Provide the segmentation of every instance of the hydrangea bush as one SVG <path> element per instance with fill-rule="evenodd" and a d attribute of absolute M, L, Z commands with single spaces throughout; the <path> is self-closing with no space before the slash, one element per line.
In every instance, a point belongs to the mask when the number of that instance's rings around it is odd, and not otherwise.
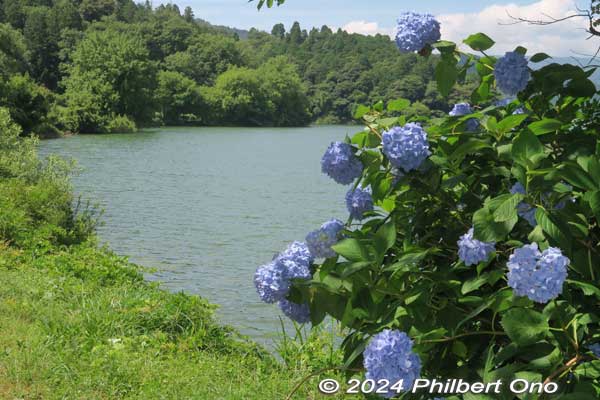
<path fill-rule="evenodd" d="M 552 396 L 531 394 L 526 399 L 600 399 L 600 111 L 596 88 L 589 78 L 594 69 L 551 63 L 536 69 L 529 66 L 550 57 L 542 52 L 529 57 L 522 46 L 500 58 L 492 57 L 494 41 L 482 33 L 472 35 L 463 42 L 474 51 L 461 54 L 455 43 L 439 40 L 439 24 L 430 17 L 407 13 L 400 18 L 396 40 L 401 51 L 416 51 L 426 57 L 439 52 L 436 73 L 438 90 L 445 96 L 470 71 L 476 71 L 480 84 L 468 99 L 446 118 L 429 120 L 422 118 L 407 119 L 400 112 L 411 104 L 406 99 L 358 107 L 355 117 L 364 121 L 365 129 L 329 147 L 322 159 L 322 170 L 337 183 L 350 186 L 346 200 L 350 216 L 345 226 L 337 220 L 307 235 L 307 246 L 297 243 L 256 272 L 255 281 L 259 295 L 267 302 L 279 302 L 283 311 L 297 321 L 310 320 L 313 325 L 321 324 L 327 317 L 341 321 L 349 333 L 341 345 L 349 375 L 361 370 L 367 378 L 412 381 L 418 377 L 488 382 L 521 378 L 534 382 L 558 382 L 560 391 Z M 513 96 L 509 101 L 496 102 L 498 91 Z M 403 399 L 436 397 L 401 393 Z M 515 395 L 505 392 L 492 398 L 513 399 Z M 491 399 L 482 394 L 464 399 Z"/>

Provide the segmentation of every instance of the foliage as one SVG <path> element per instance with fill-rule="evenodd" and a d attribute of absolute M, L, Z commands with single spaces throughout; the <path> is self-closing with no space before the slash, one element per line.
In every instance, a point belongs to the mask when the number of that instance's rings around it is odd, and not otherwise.
<path fill-rule="evenodd" d="M 198 35 L 191 39 L 189 45 L 185 51 L 175 53 L 165 58 L 165 64 L 167 69 L 180 72 L 195 80 L 198 84 L 205 85 L 212 84 L 217 76 L 228 70 L 231 66 L 241 66 L 243 63 L 241 56 L 234 39 L 221 35 L 207 33 Z"/>
<path fill-rule="evenodd" d="M 66 106 L 76 115 L 69 119 L 73 125 L 71 130 L 89 132 L 103 132 L 108 130 L 108 123 L 118 115 L 125 115 L 135 121 L 144 121 L 150 118 L 148 104 L 152 104 L 152 90 L 155 84 L 153 67 L 148 58 L 148 53 L 141 36 L 121 32 L 115 29 L 109 28 L 105 30 L 89 30 L 72 55 L 72 63 L 69 67 L 69 77 L 64 81 Z"/>
<path fill-rule="evenodd" d="M 73 210 L 73 198 L 68 178 L 72 165 L 52 156 L 46 163 L 38 160 L 35 149 L 37 142 L 33 139 L 19 139 L 20 128 L 11 121 L 8 111 L 0 108 L 0 207 L 2 211 L 0 218 L 0 241 L 7 242 L 19 247 L 33 247 L 43 251 L 54 245 L 78 243 L 86 239 L 95 227 L 95 218 L 92 209 Z"/>
<path fill-rule="evenodd" d="M 39 135 L 51 135 L 56 133 L 55 123 L 53 115 L 54 101 L 54 94 L 46 88 L 36 84 L 34 80 L 27 76 L 17 74 L 10 77 L 4 84 L 0 83 L 0 105 L 7 107 L 10 111 L 11 117 L 26 133 L 35 133 Z"/>
<path fill-rule="evenodd" d="M 418 355 L 422 364 L 421 377 L 442 379 L 461 378 L 468 382 L 525 379 L 533 382 L 556 381 L 560 389 L 556 399 L 600 397 L 597 356 L 591 350 L 600 340 L 599 234 L 600 152 L 597 89 L 588 78 L 595 70 L 554 63 L 523 73 L 521 63 L 503 64 L 501 79 L 514 79 L 521 88 L 523 75 L 532 76 L 516 99 L 498 103 L 494 98 L 496 57 L 459 53 L 454 43 L 439 40 L 430 47 L 439 51 L 441 61 L 436 67 L 437 88 L 447 96 L 458 79 L 470 69 L 477 71 L 478 83 L 469 100 L 473 109 L 437 119 L 397 116 L 411 104 L 405 99 L 358 107 L 355 114 L 367 127 L 346 140 L 365 168 L 350 190 L 369 187 L 378 210 L 360 214 L 369 218 L 359 225 L 351 217 L 332 248 L 338 255 L 312 264 L 312 278 L 293 281 L 286 299 L 310 306 L 312 323 L 318 327 L 328 315 L 350 331 L 342 343 L 344 366 L 350 372 L 365 367 L 367 376 L 388 377 L 414 373 L 399 362 L 398 370 L 386 363 L 379 344 L 364 361 L 364 351 L 386 331 L 386 347 L 402 353 L 402 360 Z M 486 52 L 495 42 L 480 32 L 464 40 L 473 50 Z M 523 204 L 536 211 L 531 225 L 521 212 Z M 516 396 L 506 390 L 496 398 L 511 399 Z M 401 395 L 405 398 L 423 399 L 423 393 Z M 408 333 L 412 342 L 395 338 Z M 546 398 L 538 393 L 526 396 L 530 399 Z M 519 47 L 514 52 L 525 55 L 526 49 Z M 538 54 L 531 57 L 534 61 L 546 58 Z M 523 190 L 510 189 L 518 182 Z"/>
<path fill-rule="evenodd" d="M 287 30 L 283 24 L 276 24 L 271 33 L 216 26 L 194 16 L 189 6 L 183 11 L 175 4 L 166 4 L 153 8 L 149 2 L 90 0 L 14 0 L 1 3 L 0 23 L 0 77 L 7 80 L 14 75 L 29 75 L 35 83 L 52 91 L 50 110 L 40 131 L 24 126 L 24 133 L 48 134 L 58 130 L 70 132 L 110 132 L 109 124 L 120 116 L 127 117 L 140 127 L 165 124 L 188 125 L 305 125 L 314 121 L 325 123 L 350 123 L 356 107 L 369 99 L 389 101 L 399 97 L 410 99 L 414 104 L 401 112 L 410 117 L 417 114 L 443 116 L 472 84 L 469 73 L 448 99 L 438 95 L 433 77 L 439 59 L 436 55 L 426 60 L 411 54 L 400 54 L 386 35 L 372 37 L 331 30 L 326 26 L 308 31 L 295 22 Z M 253 88 L 250 75 L 258 70 L 274 76 L 260 76 L 259 92 L 253 98 L 231 103 L 227 88 L 222 94 L 223 82 L 235 78 L 242 87 Z M 180 84 L 172 90 L 165 90 L 166 75 L 160 71 L 178 72 L 195 82 L 186 92 Z M 0 105 L 10 108 L 14 118 L 20 112 L 9 102 Z M 244 73 L 234 68 L 246 68 L 252 72 Z M 223 75 L 220 86 L 216 87 L 217 79 Z M 239 108 L 244 112 L 242 116 L 235 114 Z M 228 101 L 221 101 L 218 95 L 223 95 Z"/>
<path fill-rule="evenodd" d="M 292 66 L 286 63 L 283 58 L 274 58 L 257 69 L 251 69 L 244 67 L 232 68 L 218 77 L 213 88 L 209 88 L 206 95 L 216 123 L 228 125 L 256 125 L 260 126 L 269 125 L 279 126 L 294 125 L 304 125 L 310 121 L 309 105 L 305 87 Z"/>
<path fill-rule="evenodd" d="M 155 100 L 159 107 L 159 111 L 163 122 L 168 125 L 180 125 L 202 121 L 202 116 L 206 113 L 205 108 L 205 102 L 200 87 L 193 80 L 178 72 L 170 71 L 160 71 L 157 78 L 158 84 L 155 93 Z"/>

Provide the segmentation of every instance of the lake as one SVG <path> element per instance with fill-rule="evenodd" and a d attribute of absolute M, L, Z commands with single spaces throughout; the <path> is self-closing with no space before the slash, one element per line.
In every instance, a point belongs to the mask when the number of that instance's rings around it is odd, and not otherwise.
<path fill-rule="evenodd" d="M 157 272 L 147 275 L 148 280 L 157 280 L 170 290 L 198 294 L 219 305 L 218 319 L 261 342 L 268 343 L 280 329 L 278 306 L 261 303 L 253 285 L 253 275 L 257 266 L 268 262 L 291 241 L 304 239 L 306 233 L 319 227 L 321 223 L 333 217 L 346 220 L 344 196 L 348 188 L 337 184 L 320 172 L 320 158 L 331 141 L 340 140 L 361 128 L 345 126 L 318 126 L 305 128 L 166 128 L 144 131 L 136 134 L 82 135 L 41 142 L 41 154 L 53 153 L 76 159 L 82 171 L 73 179 L 76 193 L 105 209 L 98 235 L 116 252 L 143 266 L 155 268 Z"/>

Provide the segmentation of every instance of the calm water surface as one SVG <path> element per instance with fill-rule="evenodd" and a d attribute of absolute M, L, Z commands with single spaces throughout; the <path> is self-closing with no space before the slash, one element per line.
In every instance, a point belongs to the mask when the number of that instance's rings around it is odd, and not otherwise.
<path fill-rule="evenodd" d="M 83 170 L 74 180 L 76 193 L 99 204 L 106 211 L 98 235 L 118 253 L 129 256 L 133 262 L 157 269 L 148 279 L 161 281 L 170 290 L 198 294 L 221 306 L 218 313 L 221 320 L 235 326 L 242 332 L 266 343 L 279 330 L 278 307 L 260 303 L 252 282 L 256 267 L 269 261 L 292 240 L 303 240 L 306 234 L 331 217 L 346 219 L 343 197 L 347 189 L 324 176 L 320 170 L 320 158 L 329 143 L 357 131 L 357 127 L 335 126 L 321 126 L 306 128 L 167 128 L 123 135 L 83 135 L 41 142 L 42 154 L 54 153 L 76 159 Z"/>

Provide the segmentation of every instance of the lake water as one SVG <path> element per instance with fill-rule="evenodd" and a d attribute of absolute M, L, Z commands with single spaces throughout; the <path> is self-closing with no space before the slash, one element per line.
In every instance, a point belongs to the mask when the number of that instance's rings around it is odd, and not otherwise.
<path fill-rule="evenodd" d="M 53 153 L 76 159 L 83 171 L 73 179 L 76 192 L 105 210 L 99 237 L 119 254 L 130 256 L 131 261 L 158 270 L 147 279 L 161 281 L 168 290 L 198 294 L 219 305 L 218 317 L 261 342 L 268 342 L 280 328 L 278 306 L 260 303 L 252 282 L 256 267 L 269 261 L 291 241 L 304 239 L 306 233 L 333 216 L 345 220 L 344 194 L 348 188 L 337 184 L 320 172 L 320 158 L 331 141 L 339 140 L 357 131 L 357 127 L 337 126 L 320 126 L 305 128 L 164 128 L 132 134 L 108 135 L 82 135 L 41 142 L 41 154 Z"/>

